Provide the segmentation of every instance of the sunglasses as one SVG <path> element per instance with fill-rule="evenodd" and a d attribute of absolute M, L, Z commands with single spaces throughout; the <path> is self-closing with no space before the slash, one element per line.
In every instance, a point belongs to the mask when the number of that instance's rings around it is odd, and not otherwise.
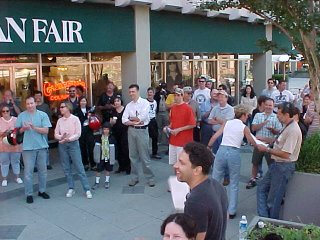
<path fill-rule="evenodd" d="M 74 91 L 68 91 L 71 92 L 77 92 L 73 90 Z"/>
<path fill-rule="evenodd" d="M 7 110 L 2 110 L 2 113 L 9 113 L 11 111 Z"/>
<path fill-rule="evenodd" d="M 199 82 L 204 82 L 206 81 L 199 80 Z"/>
<path fill-rule="evenodd" d="M 268 84 L 275 84 L 272 82 L 268 82 Z"/>
<path fill-rule="evenodd" d="M 65 108 L 67 106 L 60 106 L 60 108 Z"/>

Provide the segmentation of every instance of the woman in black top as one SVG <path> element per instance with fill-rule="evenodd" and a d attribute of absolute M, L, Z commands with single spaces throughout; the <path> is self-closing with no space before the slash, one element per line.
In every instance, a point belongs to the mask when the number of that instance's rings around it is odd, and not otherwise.
<path fill-rule="evenodd" d="M 87 99 L 83 96 L 79 98 L 79 107 L 74 110 L 74 115 L 78 117 L 80 119 L 81 125 L 81 137 L 80 135 L 79 141 L 81 152 L 82 160 L 84 167 L 86 171 L 89 170 L 89 163 L 90 165 L 91 170 L 95 171 L 97 170 L 96 165 L 94 161 L 93 154 L 94 144 L 95 144 L 94 140 L 94 135 L 92 129 L 90 129 L 89 125 L 89 121 L 88 117 L 90 108 L 87 104 Z"/>
<path fill-rule="evenodd" d="M 119 169 L 114 173 L 119 173 L 125 170 L 126 174 L 130 174 L 131 170 L 129 154 L 128 141 L 128 126 L 122 124 L 122 116 L 125 108 L 122 104 L 121 96 L 117 95 L 114 100 L 113 103 L 115 108 L 112 111 L 112 119 L 110 119 L 110 123 L 114 126 L 112 127 L 114 138 L 115 136 L 117 147 L 116 145 L 117 153 L 117 157 L 119 165 Z"/>

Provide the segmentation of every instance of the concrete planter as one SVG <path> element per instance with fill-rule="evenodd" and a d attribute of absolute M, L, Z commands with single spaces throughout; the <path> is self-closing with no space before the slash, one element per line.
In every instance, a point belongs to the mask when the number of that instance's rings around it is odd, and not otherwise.
<path fill-rule="evenodd" d="M 290 228 L 294 228 L 299 229 L 304 227 L 306 225 L 304 224 L 293 222 L 291 222 L 283 220 L 279 220 L 270 218 L 266 218 L 258 216 L 255 216 L 250 223 L 248 227 L 248 232 L 250 232 L 257 227 L 257 223 L 260 221 L 264 222 L 265 223 L 270 223 L 275 226 L 282 226 Z"/>
<path fill-rule="evenodd" d="M 320 226 L 320 206 L 319 208 L 320 200 L 320 174 L 313 174 L 298 172 L 296 172 L 290 180 L 288 185 L 283 208 L 283 219 L 287 221 L 300 222 L 306 224 L 312 224 Z"/>
<path fill-rule="evenodd" d="M 259 216 L 255 216 L 248 226 L 248 234 L 252 233 L 250 232 L 258 228 L 258 222 L 262 221 L 264 224 L 269 223 L 273 225 L 274 226 L 282 226 L 288 228 L 300 229 L 304 227 L 306 225 L 300 223 L 292 222 L 281 220 L 274 219 L 261 217 Z M 270 232 L 268 233 L 272 233 L 274 232 Z"/>

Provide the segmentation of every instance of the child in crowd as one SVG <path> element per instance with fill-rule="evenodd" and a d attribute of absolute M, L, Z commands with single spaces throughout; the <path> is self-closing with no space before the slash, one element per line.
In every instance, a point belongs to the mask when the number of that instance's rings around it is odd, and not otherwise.
<path fill-rule="evenodd" d="M 98 142 L 101 143 L 100 160 L 100 161 L 97 166 L 96 176 L 95 178 L 95 182 L 92 188 L 94 190 L 98 188 L 99 186 L 101 173 L 104 169 L 105 171 L 105 188 L 108 189 L 110 185 L 110 172 L 113 171 L 113 163 L 111 158 L 110 157 L 111 151 L 110 146 L 111 144 L 115 144 L 115 141 L 113 136 L 111 136 L 111 125 L 109 122 L 105 122 L 102 127 L 102 133 L 101 138 L 99 138 Z"/>

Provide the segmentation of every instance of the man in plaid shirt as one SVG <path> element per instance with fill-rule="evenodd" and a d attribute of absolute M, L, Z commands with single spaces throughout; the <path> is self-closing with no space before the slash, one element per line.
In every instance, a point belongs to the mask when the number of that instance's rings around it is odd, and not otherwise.
<path fill-rule="evenodd" d="M 256 114 L 253 120 L 252 125 L 252 131 L 256 131 L 256 137 L 263 142 L 268 144 L 272 144 L 277 135 L 280 131 L 282 129 L 282 125 L 279 121 L 276 114 L 273 112 L 274 104 L 274 100 L 268 97 L 265 101 L 265 108 L 264 112 Z M 258 166 L 262 161 L 264 156 L 266 160 L 269 167 L 272 162 L 271 155 L 266 152 L 261 152 L 255 148 L 254 149 L 252 157 L 252 176 L 246 187 L 248 190 L 256 186 L 257 175 L 258 171 Z"/>

